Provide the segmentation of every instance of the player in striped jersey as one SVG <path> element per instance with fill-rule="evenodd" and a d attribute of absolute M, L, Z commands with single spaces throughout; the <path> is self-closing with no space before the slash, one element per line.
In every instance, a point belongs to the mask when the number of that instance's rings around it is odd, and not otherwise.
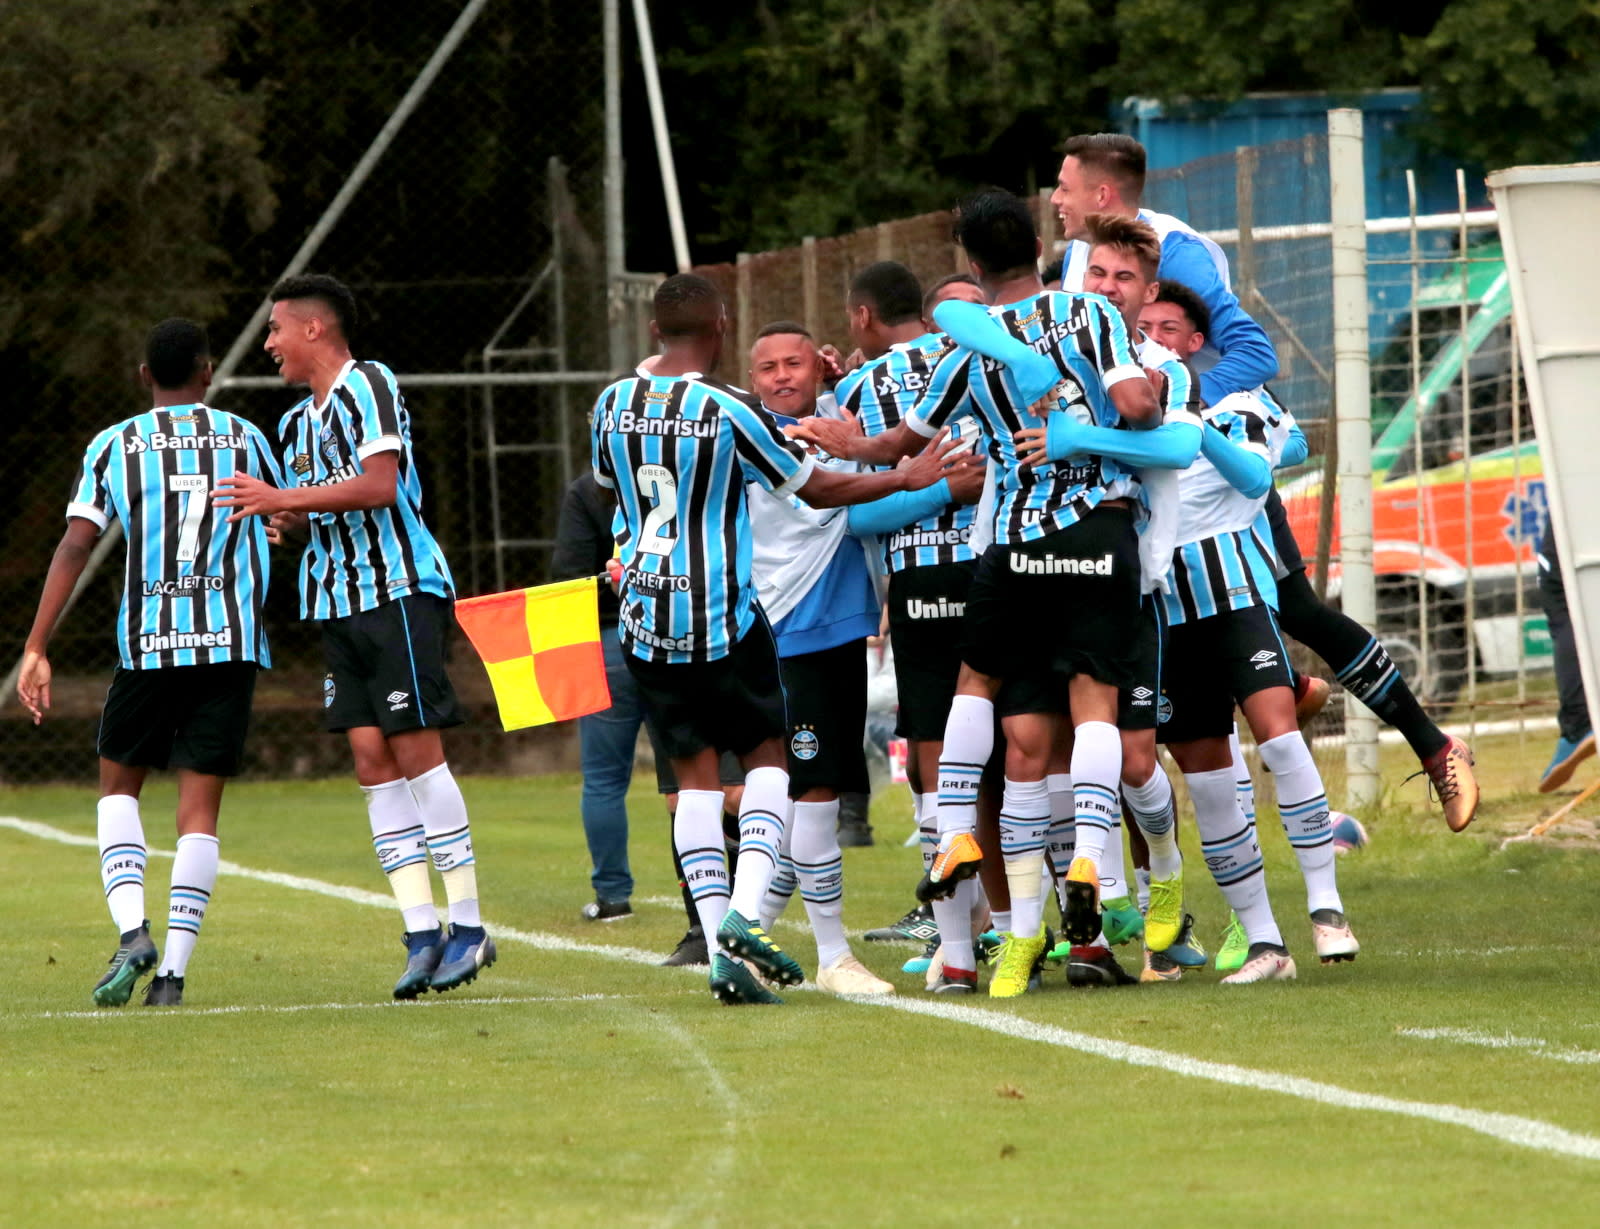
<path fill-rule="evenodd" d="M 453 586 L 447 563 L 421 516 L 421 488 L 412 453 L 409 415 L 392 372 L 381 363 L 355 360 L 349 348 L 358 313 L 352 292 L 330 276 L 310 275 L 287 279 L 275 286 L 265 348 L 288 385 L 309 384 L 312 394 L 288 411 L 279 426 L 287 489 L 277 491 L 243 478 L 222 485 L 217 503 L 233 509 L 233 517 L 270 514 L 275 534 L 309 532 L 300 570 L 302 617 L 318 621 L 328 672 L 324 681 L 324 729 L 346 734 L 367 808 L 374 847 L 403 916 L 407 964 L 392 993 L 401 1000 L 466 984 L 495 959 L 495 947 L 482 924 L 467 806 L 446 762 L 441 731 L 463 721 L 444 663 L 453 619 Z M 440 872 L 448 902 L 448 935 L 440 923 L 432 892 L 429 862 Z"/>
<path fill-rule="evenodd" d="M 652 333 L 665 348 L 651 376 L 629 375 L 601 392 L 591 419 L 596 480 L 618 492 L 616 534 L 622 567 L 620 632 L 628 662 L 674 768 L 680 789 L 674 837 L 705 933 L 720 943 L 709 974 L 712 991 L 725 1003 L 774 1001 L 738 959 L 748 959 L 781 984 L 797 984 L 804 973 L 759 926 L 759 912 L 776 864 L 788 802 L 783 696 L 772 632 L 754 599 L 746 482 L 823 507 L 859 502 L 936 483 L 956 461 L 932 449 L 906 469 L 877 474 L 843 474 L 820 467 L 748 395 L 708 378 L 720 356 L 727 323 L 722 297 L 708 280 L 685 274 L 666 279 L 656 293 Z M 718 749 L 738 753 L 748 774 L 740 808 L 740 844 L 731 896 L 722 844 Z"/>
<path fill-rule="evenodd" d="M 116 626 L 119 660 L 105 704 L 98 738 L 101 796 L 97 808 L 102 884 L 121 941 L 94 993 L 97 1004 L 125 1005 L 140 975 L 160 964 L 143 1000 L 148 1006 L 181 1004 L 187 967 L 218 872 L 217 822 L 225 780 L 239 771 L 257 669 L 271 665 L 260 613 L 268 585 L 267 525 L 259 518 L 236 524 L 213 512 L 207 493 L 237 473 L 277 482 L 270 442 L 253 424 L 203 403 L 212 371 L 205 331 L 191 321 L 169 318 L 150 331 L 140 377 L 152 394 L 153 409 L 101 431 L 89 446 L 67 510 L 68 526 L 52 560 L 18 678 L 18 694 L 37 725 L 50 705 L 49 639 L 100 533 L 118 520 L 127 538 L 124 588 Z M 171 767 L 178 771 L 177 847 L 172 876 L 165 958 L 160 958 L 144 918 L 147 854 L 138 798 L 149 769 Z"/>
<path fill-rule="evenodd" d="M 1254 395 L 1234 394 L 1206 411 L 1202 458 L 1181 475 L 1182 516 L 1170 588 L 1164 598 L 1172 632 L 1162 681 L 1167 714 L 1161 732 L 1189 785 L 1207 863 L 1247 934 L 1247 960 L 1224 981 L 1234 984 L 1294 978 L 1296 970 L 1271 912 L 1256 831 L 1237 801 L 1229 739 L 1236 702 L 1251 726 L 1264 764 L 1276 779 L 1282 822 L 1305 879 L 1315 947 L 1323 963 L 1354 959 L 1359 949 L 1344 914 L 1338 890 L 1325 789 L 1295 717 L 1293 674 L 1276 619 L 1275 559 L 1263 504 L 1292 423 L 1264 390 Z M 1140 313 L 1144 329 L 1172 339 L 1181 354 L 1195 353 L 1203 342 L 1204 304 L 1180 284 L 1164 283 L 1157 299 Z"/>
<path fill-rule="evenodd" d="M 1116 721 L 1118 688 L 1133 682 L 1140 571 L 1131 503 L 1139 485 L 1131 467 L 1093 457 L 1083 464 L 1036 468 L 1019 464 L 1014 435 L 1028 426 L 1029 406 L 1054 388 L 1066 411 L 1103 425 L 1155 426 L 1161 408 L 1131 349 L 1124 323 L 1101 298 L 1045 292 L 1036 270 L 1040 245 L 1027 204 L 1008 193 L 987 190 L 960 203 L 955 232 L 1005 329 L 1038 351 L 1044 376 L 1019 376 L 1005 365 L 960 349 L 943 359 L 918 405 L 898 428 L 870 438 L 842 426 L 812 422 L 793 429 L 833 453 L 880 464 L 892 462 L 958 415 L 975 414 L 988 432 L 999 493 L 993 544 L 981 559 L 965 615 L 962 671 L 946 728 L 940 771 L 941 841 L 923 893 L 932 898 L 973 873 L 983 857 L 970 829 L 977 783 L 993 744 L 994 698 L 1003 679 L 1053 671 L 1065 679 L 1076 727 L 1072 763 L 1079 842 L 1069 881 L 1068 937 L 1085 944 L 1098 933 L 1098 865 L 1109 829 L 1121 759 Z M 1049 716 L 1031 712 L 1001 716 L 1008 744 L 1001 828 L 1013 917 L 990 993 L 1000 998 L 1023 993 L 1046 940 L 1039 891 L 1050 808 L 1045 774 L 1055 731 Z M 1071 608 L 1076 616 L 1066 626 L 1040 616 L 1040 612 Z"/>

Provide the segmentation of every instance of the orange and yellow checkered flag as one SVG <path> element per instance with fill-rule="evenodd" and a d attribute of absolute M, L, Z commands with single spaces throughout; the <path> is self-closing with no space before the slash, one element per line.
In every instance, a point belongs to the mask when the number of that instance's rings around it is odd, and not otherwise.
<path fill-rule="evenodd" d="M 484 663 L 491 682 L 504 729 L 509 731 L 578 717 L 608 708 L 611 704 L 599 631 L 596 576 L 457 601 L 456 617 Z"/>

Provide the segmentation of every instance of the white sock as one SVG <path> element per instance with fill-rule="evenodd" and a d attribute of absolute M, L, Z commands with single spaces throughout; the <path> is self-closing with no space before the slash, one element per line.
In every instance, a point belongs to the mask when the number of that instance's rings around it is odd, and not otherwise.
<path fill-rule="evenodd" d="M 180 836 L 177 840 L 169 902 L 169 913 L 163 960 L 158 972 L 162 975 L 184 976 L 187 964 L 195 946 L 217 877 L 219 858 L 219 841 L 214 835 L 195 833 Z"/>
<path fill-rule="evenodd" d="M 1194 806 L 1202 854 L 1224 896 L 1241 921 L 1250 943 L 1267 942 L 1282 945 L 1282 937 L 1273 916 L 1267 894 L 1263 860 L 1253 824 L 1249 823 L 1240 810 L 1232 770 L 1227 768 L 1185 775 Z"/>
<path fill-rule="evenodd" d="M 1013 912 L 1010 908 L 1003 910 L 991 910 L 991 926 L 998 933 L 1002 934 L 1012 932 L 1013 926 Z"/>
<path fill-rule="evenodd" d="M 1046 834 L 1046 848 L 1053 879 L 1053 887 L 1059 910 L 1065 911 L 1065 878 L 1075 850 L 1074 799 L 1071 774 L 1051 773 L 1046 776 L 1052 818 Z"/>
<path fill-rule="evenodd" d="M 791 802 L 779 846 L 779 856 L 777 865 L 762 901 L 760 912 L 760 921 L 763 928 L 770 931 L 778 918 L 782 916 L 799 885 L 799 881 L 792 857 L 792 840 L 795 803 Z"/>
<path fill-rule="evenodd" d="M 1309 913 L 1322 909 L 1344 910 L 1336 882 L 1336 856 L 1332 841 L 1328 802 L 1318 769 L 1301 733 L 1296 730 L 1258 744 L 1263 763 L 1276 777 L 1278 805 L 1283 827 L 1299 862 L 1306 887 Z"/>
<path fill-rule="evenodd" d="M 779 767 L 756 768 L 748 774 L 740 808 L 740 841 L 730 908 L 747 919 L 759 919 L 761 905 L 776 869 L 788 807 L 788 773 Z"/>
<path fill-rule="evenodd" d="M 937 799 L 940 814 L 938 826 L 942 845 L 956 834 L 975 832 L 977 798 L 983 770 L 993 752 L 994 738 L 993 702 L 978 696 L 956 695 L 953 700 L 948 718 L 940 760 Z"/>
<path fill-rule="evenodd" d="M 428 847 L 435 868 L 440 872 L 447 900 L 449 921 L 454 925 L 481 927 L 473 847 L 465 800 L 447 765 L 443 763 L 409 782 L 411 791 L 416 800 L 425 827 Z"/>
<path fill-rule="evenodd" d="M 937 924 L 946 966 L 970 972 L 976 968 L 973 946 L 972 892 L 976 879 L 960 881 L 951 897 L 932 901 L 933 915 Z"/>
<path fill-rule="evenodd" d="M 1038 933 L 1043 919 L 1042 885 L 1041 874 L 1045 859 L 1045 837 L 1050 821 L 1049 789 L 1046 781 L 1019 781 L 1006 777 L 999 821 L 1001 851 L 1011 898 L 1011 919 L 1015 934 L 1030 938 Z"/>
<path fill-rule="evenodd" d="M 1150 853 L 1150 875 L 1165 879 L 1182 869 L 1182 860 L 1176 838 L 1174 795 L 1167 775 L 1158 764 L 1150 779 L 1141 785 L 1135 786 L 1124 783 L 1123 790 L 1132 817 L 1144 836 Z"/>
<path fill-rule="evenodd" d="M 673 837 L 688 888 L 706 940 L 714 948 L 716 934 L 729 908 L 729 880 L 722 825 L 723 792 L 685 789 L 680 791 L 673 826 Z"/>
<path fill-rule="evenodd" d="M 794 804 L 792 845 L 794 866 L 808 917 L 816 940 L 819 969 L 828 967 L 850 952 L 842 920 L 842 852 L 837 837 L 839 802 L 835 800 L 823 802 L 798 802 Z"/>
<path fill-rule="evenodd" d="M 1241 810 L 1248 821 L 1253 825 L 1256 821 L 1256 812 L 1253 782 L 1249 768 L 1243 754 L 1237 721 L 1232 726 L 1229 743 L 1236 789 Z"/>
<path fill-rule="evenodd" d="M 375 852 L 402 913 L 407 933 L 418 933 L 438 929 L 441 924 L 433 900 L 429 869 L 430 861 L 422 815 L 409 784 L 403 777 L 380 785 L 360 787 L 366 801 Z"/>
<path fill-rule="evenodd" d="M 146 920 L 144 886 L 147 852 L 140 816 L 138 799 L 130 795 L 107 795 L 97 803 L 97 829 L 102 882 L 112 919 L 120 935 L 140 928 Z"/>
<path fill-rule="evenodd" d="M 1089 720 L 1077 726 L 1071 761 L 1071 774 L 1074 786 L 1075 821 L 1077 826 L 1075 858 L 1086 858 L 1095 865 L 1098 875 L 1111 828 L 1119 819 L 1118 791 L 1121 763 L 1121 736 L 1113 724 Z"/>
<path fill-rule="evenodd" d="M 913 793 L 914 817 L 917 824 L 920 850 L 925 873 L 930 872 L 938 842 L 938 812 L 937 795 Z"/>
<path fill-rule="evenodd" d="M 1102 901 L 1128 898 L 1129 894 L 1126 876 L 1127 860 L 1123 825 L 1120 821 L 1121 812 L 1120 801 L 1117 812 L 1118 820 L 1108 831 L 1105 849 L 1100 862 L 1100 891 Z"/>

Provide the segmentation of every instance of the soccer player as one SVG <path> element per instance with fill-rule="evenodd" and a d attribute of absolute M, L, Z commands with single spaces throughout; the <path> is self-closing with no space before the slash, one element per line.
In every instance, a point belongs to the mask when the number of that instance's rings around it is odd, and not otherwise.
<path fill-rule="evenodd" d="M 1083 220 L 1089 213 L 1110 212 L 1147 220 L 1162 237 L 1161 279 L 1187 285 L 1203 301 L 1211 320 L 1208 344 L 1220 357 L 1200 377 L 1203 399 L 1212 406 L 1230 393 L 1251 391 L 1277 375 L 1277 358 L 1264 331 L 1243 311 L 1230 288 L 1226 260 L 1219 247 L 1176 218 L 1140 208 L 1145 176 L 1145 150 L 1139 142 L 1121 134 L 1076 135 L 1067 141 L 1053 201 L 1069 244 L 1062 285 L 1070 291 L 1080 287 L 1087 256 Z M 1470 748 L 1460 739 L 1445 734 L 1426 714 L 1374 635 L 1347 616 L 1317 599 L 1276 490 L 1268 494 L 1267 511 L 1279 560 L 1279 610 L 1282 629 L 1327 661 L 1342 685 L 1406 738 L 1433 784 L 1451 830 L 1460 832 L 1473 821 L 1479 796 Z M 1239 780 L 1243 805 L 1253 811 L 1247 770 Z"/>
<path fill-rule="evenodd" d="M 776 1002 L 738 957 L 746 959 L 779 984 L 798 984 L 804 972 L 759 926 L 759 911 L 776 865 L 788 804 L 783 695 L 773 634 L 753 595 L 747 482 L 782 495 L 795 493 L 814 507 L 835 506 L 931 485 L 958 462 L 933 448 L 902 469 L 880 474 L 842 474 L 821 467 L 746 395 L 712 379 L 727 328 L 725 307 L 715 285 L 693 274 L 667 278 L 657 290 L 652 332 L 664 349 L 651 377 L 629 376 L 603 390 L 591 419 L 596 480 L 618 492 L 617 538 L 622 566 L 619 626 L 628 664 L 670 757 L 679 787 L 674 837 L 705 934 L 718 939 L 709 979 L 714 994 L 725 1003 Z M 722 843 L 718 749 L 738 753 L 748 774 L 740 807 L 740 844 L 732 893 Z"/>
<path fill-rule="evenodd" d="M 1171 634 L 1162 680 L 1170 715 L 1160 732 L 1188 782 L 1206 861 L 1245 932 L 1249 946 L 1243 966 L 1223 980 L 1229 984 L 1292 979 L 1296 971 L 1268 903 L 1262 858 L 1254 827 L 1242 813 L 1234 786 L 1230 737 L 1235 702 L 1248 720 L 1264 763 L 1277 782 L 1281 819 L 1304 876 L 1316 950 L 1323 963 L 1353 960 L 1359 951 L 1339 897 L 1325 788 L 1295 717 L 1293 672 L 1275 619 L 1275 563 L 1263 507 L 1275 461 L 1288 435 L 1290 418 L 1265 392 L 1233 395 L 1204 411 L 1202 458 L 1180 476 L 1182 513 L 1171 586 L 1163 597 Z M 1141 311 L 1141 326 L 1185 356 L 1203 345 L 1204 304 L 1183 286 L 1163 281 L 1157 300 Z"/>
<path fill-rule="evenodd" d="M 843 861 L 838 833 L 841 793 L 869 791 L 864 745 L 866 703 L 865 642 L 879 630 L 879 600 L 861 543 L 850 533 L 846 508 L 815 509 L 794 496 L 779 497 L 757 481 L 746 492 L 752 527 L 752 572 L 761 609 L 772 624 L 786 704 L 787 765 L 791 803 L 778 869 L 760 914 L 768 930 L 798 885 L 818 945 L 817 985 L 836 994 L 889 994 L 895 986 L 870 972 L 850 950 L 842 919 Z M 812 336 L 799 324 L 780 320 L 761 329 L 750 354 L 750 381 L 762 409 L 780 428 L 816 413 L 838 413 L 832 394 L 820 391 L 827 369 Z M 816 465 L 843 473 L 859 473 L 856 464 L 819 457 Z"/>
<path fill-rule="evenodd" d="M 254 425 L 203 403 L 213 373 L 206 333 L 192 321 L 168 318 L 149 333 L 139 379 L 152 393 L 152 410 L 106 428 L 90 444 L 67 510 L 68 526 L 52 560 L 18 677 L 18 695 L 38 725 L 51 704 L 48 642 L 96 539 L 115 520 L 122 522 L 127 544 L 124 587 L 115 630 L 119 653 L 99 728 L 100 799 L 97 807 L 101 878 L 120 943 L 92 996 L 98 1005 L 123 1006 L 143 973 L 160 966 L 143 999 L 148 1006 L 173 1006 L 183 1002 L 187 966 L 208 908 L 218 871 L 218 818 L 225 781 L 239 772 L 258 667 L 271 665 L 260 613 L 268 586 L 268 525 L 260 518 L 238 522 L 213 514 L 208 493 L 237 473 L 267 484 L 278 481 L 270 443 Z M 139 797 L 149 770 L 172 766 L 178 773 L 177 844 L 171 883 L 165 959 L 158 954 L 145 917 L 146 846 Z"/>
<path fill-rule="evenodd" d="M 850 512 L 851 532 L 882 535 L 890 637 L 893 643 L 898 700 L 897 735 L 909 740 L 908 772 L 926 872 L 937 841 L 937 793 L 932 789 L 960 664 L 959 648 L 962 620 L 977 560 L 970 544 L 977 492 L 970 488 L 955 494 L 948 485 L 917 494 L 897 509 L 860 504 Z M 848 297 L 850 337 L 867 362 L 841 380 L 836 392 L 841 408 L 855 417 L 869 437 L 897 427 L 912 409 L 952 342 L 927 324 L 924 313 L 948 296 L 981 303 L 982 293 L 970 275 L 951 275 L 924 296 L 916 277 L 903 265 L 885 260 L 869 266 L 854 277 Z M 979 906 L 977 882 L 965 881 L 953 896 L 931 901 L 941 940 L 949 940 L 940 969 L 929 973 L 933 993 L 966 994 L 976 990 L 972 916 Z M 980 437 L 974 454 L 988 452 Z"/>
<path fill-rule="evenodd" d="M 1100 298 L 1045 292 L 1037 272 L 1040 244 L 1027 205 L 1009 193 L 989 189 L 961 202 L 954 227 L 974 274 L 1007 331 L 1037 349 L 1048 372 L 1043 388 L 1021 382 L 1009 368 L 961 349 L 944 358 L 917 406 L 897 428 L 869 438 L 857 426 L 813 419 L 790 430 L 833 453 L 876 464 L 892 463 L 959 414 L 977 416 L 990 436 L 999 494 L 992 545 L 980 560 L 965 614 L 961 672 L 946 729 L 940 768 L 940 846 L 928 876 L 934 895 L 975 872 L 983 854 L 972 834 L 978 781 L 993 744 L 994 699 L 1003 679 L 1056 672 L 1066 681 L 1076 735 L 1071 762 L 1079 843 L 1069 875 L 1066 929 L 1074 942 L 1087 943 L 1098 933 L 1098 867 L 1111 822 L 1121 759 L 1116 719 L 1119 686 L 1134 684 L 1140 565 L 1131 504 L 1139 483 L 1129 467 L 1097 458 L 1080 465 L 1036 468 L 1019 464 L 1013 435 L 1027 426 L 1028 407 L 1054 387 L 1063 404 L 1100 425 L 1155 426 L 1161 412 L 1155 393 L 1133 353 L 1122 321 Z M 1049 807 L 1046 771 L 1053 739 L 1052 721 L 1042 713 L 1001 714 L 1008 747 L 1000 839 L 1011 893 L 1011 921 L 989 994 L 1004 998 L 1024 993 L 1045 943 L 1040 890 Z M 1065 622 L 1043 612 L 1073 610 Z"/>
<path fill-rule="evenodd" d="M 445 759 L 441 731 L 464 720 L 444 662 L 453 617 L 454 588 L 447 562 L 422 517 L 422 490 L 412 451 L 409 413 L 392 371 L 380 362 L 354 360 L 349 344 L 357 326 L 357 303 L 347 287 L 327 275 L 288 278 L 274 287 L 265 348 L 289 385 L 309 385 L 311 394 L 288 411 L 279 426 L 286 489 L 278 490 L 242 475 L 219 485 L 215 501 L 233 511 L 230 519 L 270 515 L 276 535 L 306 529 L 310 535 L 300 566 L 301 616 L 319 623 L 325 663 L 323 725 L 327 731 L 346 734 L 367 808 L 374 847 L 403 917 L 407 964 L 392 993 L 399 1000 L 468 983 L 495 960 L 495 948 L 481 921 L 472 838 L 465 801 Z M 441 873 L 450 913 L 447 937 L 434 905 L 429 863 Z"/>

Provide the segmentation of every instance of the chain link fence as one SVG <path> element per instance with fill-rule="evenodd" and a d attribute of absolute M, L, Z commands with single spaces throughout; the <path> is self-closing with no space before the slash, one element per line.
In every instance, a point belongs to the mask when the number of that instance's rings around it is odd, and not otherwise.
<path fill-rule="evenodd" d="M 93 363 L 76 364 L 69 379 L 19 331 L 0 335 L 0 355 L 15 407 L 0 424 L 0 605 L 10 626 L 7 667 L 21 650 L 83 448 L 95 431 L 150 404 L 134 378 L 145 330 L 164 315 L 187 314 L 205 321 L 220 359 L 454 26 L 471 16 L 470 26 L 308 264 L 353 286 L 365 317 L 354 341 L 359 357 L 382 360 L 403 377 L 428 516 L 465 594 L 544 581 L 559 502 L 568 478 L 587 461 L 584 415 L 603 381 L 561 373 L 602 373 L 608 366 L 602 184 L 604 137 L 601 9 L 534 0 L 464 7 L 460 0 L 418 0 L 403 10 L 366 0 L 332 6 L 218 5 L 209 80 L 222 83 L 270 179 L 275 204 L 254 220 L 224 205 L 212 220 L 222 260 L 171 269 L 170 284 L 139 287 L 52 276 L 72 259 L 73 230 L 37 236 L 0 304 L 0 321 L 56 310 L 67 285 L 83 318 L 122 320 Z M 91 776 L 98 707 L 115 657 L 110 632 L 120 591 L 121 548 L 85 587 L 52 643 L 55 709 L 41 729 L 30 728 L 13 695 L 0 700 L 1 781 Z M 321 666 L 314 628 L 299 621 L 292 559 L 278 556 L 268 610 L 275 669 L 261 677 L 248 771 L 282 776 L 348 770 L 342 741 L 317 734 Z M 454 671 L 476 718 L 452 743 L 452 756 L 467 769 L 527 765 L 566 740 L 566 732 L 504 737 L 464 642 Z M 254 336 L 235 378 L 208 397 L 274 433 L 280 416 L 301 394 L 277 381 Z M 84 233 L 128 226 L 126 200 L 103 193 L 83 220 Z M 0 201 L 17 215 L 29 186 L 0 176 Z M 116 6 L 105 6 L 106 22 L 105 39 L 117 38 Z"/>

